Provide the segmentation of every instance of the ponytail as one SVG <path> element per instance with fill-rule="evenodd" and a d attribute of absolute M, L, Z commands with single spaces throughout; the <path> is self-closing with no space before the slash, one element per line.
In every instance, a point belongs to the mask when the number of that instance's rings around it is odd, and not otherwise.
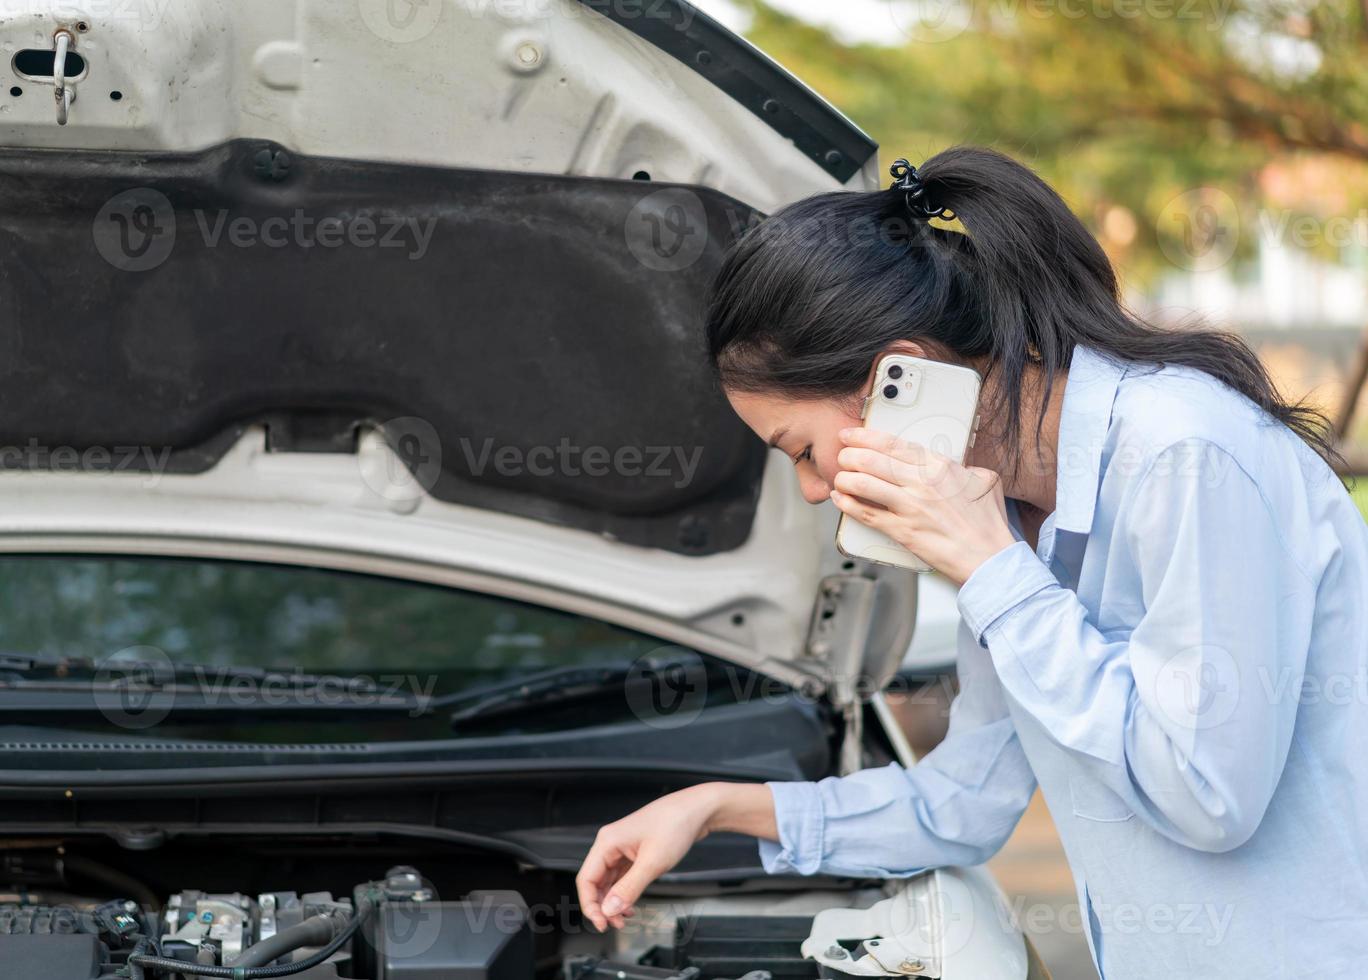
<path fill-rule="evenodd" d="M 1054 384 L 1079 343 L 1121 360 L 1190 366 L 1211 375 L 1242 394 L 1299 435 L 1328 462 L 1340 460 L 1327 419 L 1310 406 L 1284 403 L 1256 354 L 1237 335 L 1211 330 L 1165 330 L 1144 322 L 1121 306 L 1116 276 L 1103 249 L 1053 189 L 1029 169 L 996 151 L 958 146 L 939 153 L 916 170 L 922 208 L 952 212 L 967 234 L 931 224 L 900 188 L 871 192 L 832 192 L 797 201 L 751 229 L 730 250 L 715 280 L 707 318 L 708 347 L 725 385 L 736 390 L 769 391 L 797 397 L 839 397 L 860 394 L 873 361 L 896 340 L 913 340 L 946 360 L 985 360 L 985 387 L 997 393 L 983 418 L 1000 420 L 1005 449 L 1019 463 L 1023 385 L 1028 366 L 1039 368 L 1044 384 L 1036 424 L 1041 426 Z"/>

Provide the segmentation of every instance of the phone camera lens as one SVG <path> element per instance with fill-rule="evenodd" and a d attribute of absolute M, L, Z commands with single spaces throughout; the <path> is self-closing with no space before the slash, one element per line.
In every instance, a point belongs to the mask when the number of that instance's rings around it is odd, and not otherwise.
<path fill-rule="evenodd" d="M 898 386 L 891 384 L 884 386 L 883 393 L 885 397 L 891 399 L 896 398 L 899 392 Z"/>
<path fill-rule="evenodd" d="M 899 365 L 894 365 L 890 366 L 887 373 L 889 378 L 896 380 L 902 377 L 903 373 L 903 368 Z"/>

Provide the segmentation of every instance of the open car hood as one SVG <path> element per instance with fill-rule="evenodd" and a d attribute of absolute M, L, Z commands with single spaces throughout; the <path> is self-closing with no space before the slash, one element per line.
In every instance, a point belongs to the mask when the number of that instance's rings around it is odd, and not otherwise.
<path fill-rule="evenodd" d="M 477 587 L 590 611 L 790 677 L 830 682 L 833 672 L 807 634 L 824 574 L 878 576 L 833 563 L 822 516 L 799 502 L 792 476 L 730 412 L 707 367 L 701 333 L 701 301 L 726 247 L 762 214 L 815 191 L 876 186 L 873 142 L 787 73 L 685 3 L 469 2 L 207 0 L 131 5 L 40 0 L 0 15 L 0 46 L 13 77 L 0 114 L 0 300 L 8 356 L 0 361 L 0 457 L 9 505 L 0 520 L 3 549 L 222 554 L 376 570 Z M 912 602 L 896 603 L 888 669 L 905 647 Z M 61 44 L 71 51 L 61 86 L 41 54 Z M 905 596 L 908 577 L 888 573 L 879 593 Z"/>

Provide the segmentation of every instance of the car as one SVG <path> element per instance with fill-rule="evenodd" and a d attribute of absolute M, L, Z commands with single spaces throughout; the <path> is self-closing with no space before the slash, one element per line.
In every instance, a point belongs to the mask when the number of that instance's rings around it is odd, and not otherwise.
<path fill-rule="evenodd" d="M 0 304 L 4 320 L 0 424 L 0 955 L 6 980 L 184 976 L 633 980 L 896 975 L 953 979 L 1043 976 L 993 879 L 980 868 L 937 869 L 903 881 L 764 876 L 752 839 L 710 836 L 649 892 L 628 928 L 603 936 L 585 924 L 574 903 L 573 875 L 599 827 L 666 791 L 702 781 L 815 779 L 913 757 L 881 694 L 912 642 L 917 581 L 908 571 L 847 561 L 831 547 L 832 512 L 802 503 L 792 472 L 731 414 L 702 352 L 701 304 L 726 247 L 767 213 L 812 192 L 879 187 L 876 144 L 777 64 L 687 4 L 665 0 L 510 3 L 493 0 L 179 0 L 174 5 L 32 0 L 0 14 L 11 79 L 0 96 Z"/>

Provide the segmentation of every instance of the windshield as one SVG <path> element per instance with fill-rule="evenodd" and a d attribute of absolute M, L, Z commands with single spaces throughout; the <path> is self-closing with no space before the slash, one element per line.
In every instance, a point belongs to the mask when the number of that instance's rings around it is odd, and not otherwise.
<path fill-rule="evenodd" d="M 93 753 L 88 766 L 151 766 L 154 757 L 127 751 L 126 738 L 200 740 L 201 750 L 181 742 L 157 752 L 192 752 L 195 765 L 251 764 L 257 757 L 212 747 L 221 743 L 254 743 L 277 764 L 283 745 L 309 746 L 310 759 L 376 760 L 347 754 L 349 745 L 392 743 L 391 758 L 419 758 L 426 743 L 446 759 L 483 757 L 491 738 L 506 746 L 501 757 L 693 756 L 733 745 L 750 753 L 758 744 L 741 718 L 724 712 L 713 725 L 694 724 L 703 709 L 748 702 L 772 716 L 785 691 L 723 661 L 600 620 L 501 597 L 412 581 L 307 567 L 224 560 L 110 556 L 23 555 L 0 557 L 0 734 L 29 749 L 35 726 L 55 740 L 77 732 L 120 737 L 107 754 L 96 743 L 72 743 L 63 753 Z M 775 751 L 788 752 L 800 734 L 820 750 L 824 737 L 806 710 L 767 723 Z M 51 766 L 50 755 L 20 759 L 15 748 L 9 764 L 23 768 Z M 609 730 L 621 723 L 637 733 L 625 740 Z M 690 740 L 679 740 L 676 729 L 689 723 Z"/>
<path fill-rule="evenodd" d="M 284 742 L 338 737 L 323 713 L 350 711 L 347 730 L 358 739 L 433 738 L 497 733 L 551 731 L 632 717 L 632 681 L 644 663 L 657 671 L 660 658 L 692 657 L 698 678 L 726 668 L 720 662 L 606 622 L 515 600 L 419 582 L 307 567 L 222 560 L 153 557 L 26 555 L 0 557 L 0 680 L 13 695 L 42 689 L 85 690 L 87 699 L 46 701 L 49 720 L 85 730 L 127 728 L 170 737 L 176 734 Z M 708 684 L 706 702 L 746 697 Z M 344 677 L 358 686 L 328 687 Z M 31 705 L 10 699 L 14 712 Z M 269 682 L 252 671 L 272 671 Z"/>
<path fill-rule="evenodd" d="M 231 561 L 150 557 L 14 556 L 0 558 L 0 652 L 104 660 L 112 656 L 135 657 L 137 648 L 153 648 L 175 661 L 227 667 L 255 667 L 355 675 L 418 669 L 439 676 L 439 689 L 570 664 L 634 659 L 662 646 L 662 641 L 592 619 L 499 597 L 409 581 L 305 567 Z"/>

